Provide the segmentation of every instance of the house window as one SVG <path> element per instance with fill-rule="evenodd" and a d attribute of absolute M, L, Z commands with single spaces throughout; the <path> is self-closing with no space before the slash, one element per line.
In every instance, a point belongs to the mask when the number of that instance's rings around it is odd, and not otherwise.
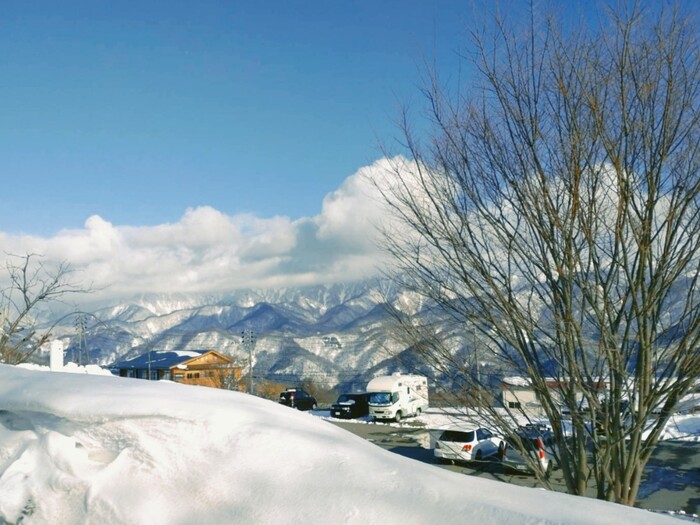
<path fill-rule="evenodd" d="M 508 408 L 515 409 L 520 409 L 521 407 L 521 406 L 520 402 L 510 401 L 508 403 Z"/>
<path fill-rule="evenodd" d="M 185 376 L 181 373 L 176 373 L 174 376 L 175 380 L 182 380 L 184 377 Z"/>
<path fill-rule="evenodd" d="M 164 371 L 163 374 L 162 379 L 165 380 L 170 380 L 171 378 L 171 373 L 168 369 L 167 371 Z"/>

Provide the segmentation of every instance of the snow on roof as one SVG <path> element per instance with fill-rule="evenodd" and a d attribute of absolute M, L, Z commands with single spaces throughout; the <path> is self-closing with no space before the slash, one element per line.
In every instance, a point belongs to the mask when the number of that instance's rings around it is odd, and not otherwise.
<path fill-rule="evenodd" d="M 142 369 L 146 368 L 157 369 L 169 369 L 191 359 L 202 355 L 208 352 L 207 350 L 200 350 L 198 351 L 177 351 L 157 352 L 155 351 L 147 352 L 135 358 L 116 363 L 111 367 L 122 369 Z"/>
<path fill-rule="evenodd" d="M 183 357 L 196 357 L 203 354 L 204 353 L 206 353 L 206 351 L 189 351 L 178 350 L 171 352 Z"/>
<path fill-rule="evenodd" d="M 518 387 L 531 387 L 532 383 L 531 379 L 519 376 L 510 376 L 508 377 L 504 377 L 501 381 L 502 385 Z M 566 385 L 570 384 L 567 377 L 555 378 L 557 377 L 545 377 L 544 381 L 547 387 L 552 388 L 560 388 Z M 605 387 L 603 380 L 598 379 L 594 382 L 589 384 L 589 386 L 601 389 Z"/>
<path fill-rule="evenodd" d="M 526 378 L 518 376 L 512 376 L 508 377 L 504 377 L 501 383 L 513 386 L 528 387 L 531 385 L 531 381 Z"/>
<path fill-rule="evenodd" d="M 164 382 L 129 380 L 125 378 L 32 371 L 0 364 L 0 457 L 6 458 L 0 463 L 0 522 L 43 524 L 94 523 L 125 524 L 175 523 L 241 524 L 324 523 L 403 525 L 435 523 L 524 524 L 677 524 L 671 517 L 611 503 L 466 476 L 389 452 L 315 416 L 243 393 Z"/>

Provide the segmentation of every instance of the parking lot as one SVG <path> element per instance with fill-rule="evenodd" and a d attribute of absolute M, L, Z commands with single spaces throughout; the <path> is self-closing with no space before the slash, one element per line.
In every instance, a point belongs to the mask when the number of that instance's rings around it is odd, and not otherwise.
<path fill-rule="evenodd" d="M 642 508 L 669 511 L 684 511 L 688 514 L 700 514 L 700 444 L 689 442 L 667 442 L 660 444 L 646 468 L 644 480 L 640 489 L 638 506 Z M 336 425 L 390 451 L 422 462 L 435 464 L 431 443 L 430 431 L 423 427 L 406 425 L 400 427 L 383 424 L 331 421 Z M 438 466 L 460 473 L 530 487 L 541 487 L 534 477 L 505 469 L 496 461 L 487 460 L 468 464 L 444 465 Z M 555 470 L 550 481 L 555 490 L 566 491 L 560 472 Z M 591 489 L 589 496 L 594 497 L 596 493 Z"/>

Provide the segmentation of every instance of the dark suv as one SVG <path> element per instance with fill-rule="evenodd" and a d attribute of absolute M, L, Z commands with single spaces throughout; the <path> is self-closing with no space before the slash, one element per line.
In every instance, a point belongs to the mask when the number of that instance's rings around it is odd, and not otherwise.
<path fill-rule="evenodd" d="M 347 394 L 341 394 L 335 403 L 331 407 L 330 413 L 332 417 L 349 419 L 367 416 L 369 412 L 368 399 L 370 394 L 364 393 L 351 393 Z"/>
<path fill-rule="evenodd" d="M 301 388 L 290 388 L 281 393 L 279 399 L 279 403 L 287 406 L 301 410 L 315 410 L 317 407 L 317 402 L 314 396 L 311 395 Z"/>

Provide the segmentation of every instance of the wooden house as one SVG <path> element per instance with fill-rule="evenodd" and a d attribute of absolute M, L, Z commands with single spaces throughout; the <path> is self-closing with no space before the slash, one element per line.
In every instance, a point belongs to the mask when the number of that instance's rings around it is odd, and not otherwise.
<path fill-rule="evenodd" d="M 240 383 L 242 368 L 235 365 L 232 359 L 214 351 L 175 351 L 163 352 L 151 351 L 132 359 L 116 363 L 111 368 L 121 377 L 128 377 L 152 380 L 168 380 L 181 383 L 220 388 L 230 388 Z"/>

